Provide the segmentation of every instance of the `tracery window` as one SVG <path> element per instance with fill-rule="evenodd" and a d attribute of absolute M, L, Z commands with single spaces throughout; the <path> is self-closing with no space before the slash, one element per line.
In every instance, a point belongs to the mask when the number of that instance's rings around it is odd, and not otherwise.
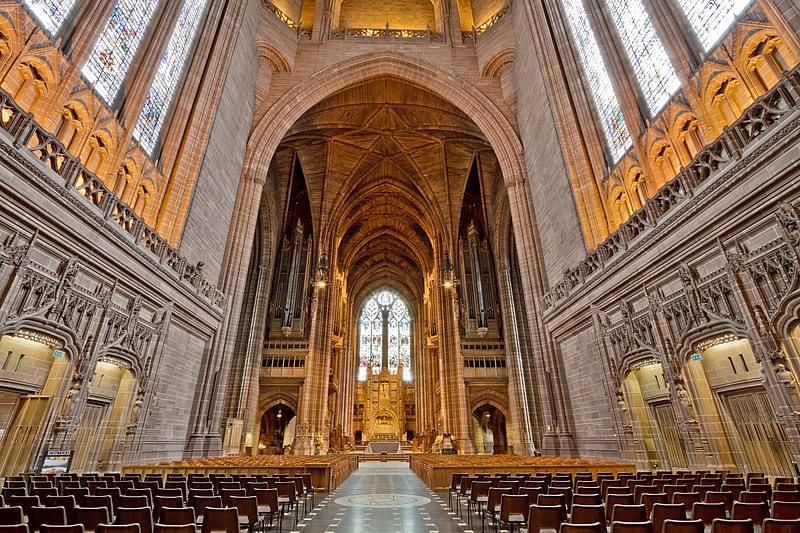
<path fill-rule="evenodd" d="M 680 5 L 705 51 L 709 51 L 734 23 L 738 16 L 753 0 L 678 0 Z"/>
<path fill-rule="evenodd" d="M 581 0 L 562 0 L 563 4 L 581 63 L 588 79 L 589 84 L 598 112 L 602 129 L 610 150 L 613 162 L 616 163 L 625 153 L 632 143 L 630 134 L 624 121 L 623 114 L 615 93 L 599 47 L 583 4 Z"/>
<path fill-rule="evenodd" d="M 24 3 L 37 20 L 44 30 L 52 36 L 59 32 L 61 26 L 74 7 L 76 0 L 25 0 Z"/>
<path fill-rule="evenodd" d="M 111 104 L 117 95 L 148 26 L 159 0 L 117 0 L 110 17 L 82 70 L 84 76 L 106 103 Z"/>
<path fill-rule="evenodd" d="M 152 156 L 155 149 L 160 132 L 164 124 L 168 109 L 175 92 L 187 59 L 208 0 L 185 0 L 175 27 L 147 96 L 133 134 L 147 154 Z"/>
<path fill-rule="evenodd" d="M 385 363 L 389 374 L 397 374 L 401 367 L 403 379 L 407 381 L 411 379 L 411 318 L 407 305 L 394 293 L 388 290 L 383 290 L 376 293 L 367 301 L 362 310 L 359 321 L 359 361 L 358 380 L 363 381 L 368 378 L 368 369 L 371 368 L 373 374 L 380 374 Z"/>
<path fill-rule="evenodd" d="M 669 100 L 672 95 L 681 87 L 665 49 L 662 44 L 644 7 L 641 0 L 605 0 L 626 52 L 631 62 L 637 80 L 652 116 L 656 114 Z"/>

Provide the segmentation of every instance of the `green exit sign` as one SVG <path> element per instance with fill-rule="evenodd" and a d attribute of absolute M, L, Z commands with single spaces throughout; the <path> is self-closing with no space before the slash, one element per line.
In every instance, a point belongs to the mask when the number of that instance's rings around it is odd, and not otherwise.
<path fill-rule="evenodd" d="M 704 358 L 703 357 L 700 353 L 695 353 L 691 355 L 691 360 L 694 361 L 700 361 Z"/>
<path fill-rule="evenodd" d="M 65 351 L 60 349 L 56 349 L 55 351 L 54 349 L 52 354 L 54 358 L 60 359 L 64 357 L 65 355 Z"/>

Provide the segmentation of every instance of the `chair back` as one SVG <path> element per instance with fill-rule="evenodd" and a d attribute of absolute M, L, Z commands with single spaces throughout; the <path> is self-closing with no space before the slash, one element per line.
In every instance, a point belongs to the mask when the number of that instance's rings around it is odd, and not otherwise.
<path fill-rule="evenodd" d="M 67 525 L 57 525 L 43 524 L 40 528 L 40 533 L 84 533 L 84 528 L 82 524 L 73 524 L 75 523 Z"/>
<path fill-rule="evenodd" d="M 499 516 L 502 522 L 507 522 L 512 515 L 520 515 L 524 521 L 528 513 L 528 500 L 526 495 L 503 494 L 501 495 Z"/>
<path fill-rule="evenodd" d="M 714 520 L 720 518 L 726 518 L 726 513 L 724 503 L 720 502 L 715 503 L 703 502 L 698 502 L 693 505 L 692 512 L 693 518 L 702 520 L 706 527 L 711 526 Z"/>
<path fill-rule="evenodd" d="M 109 516 L 113 516 L 113 503 L 110 495 L 90 495 L 84 497 L 83 502 L 79 507 L 104 507 L 107 509 Z"/>
<path fill-rule="evenodd" d="M 279 508 L 278 503 L 278 493 L 277 489 L 254 489 L 254 496 L 256 497 L 258 510 L 261 513 L 273 513 L 277 512 Z"/>
<path fill-rule="evenodd" d="M 663 525 L 666 520 L 670 520 L 685 521 L 687 518 L 686 507 L 682 504 L 655 503 L 653 506 L 649 516 L 653 525 L 654 533 L 662 533 Z"/>
<path fill-rule="evenodd" d="M 787 520 L 800 519 L 800 502 L 794 502 L 774 501 L 772 505 L 772 519 Z"/>
<path fill-rule="evenodd" d="M 237 508 L 240 524 L 246 524 L 251 527 L 258 522 L 258 502 L 256 496 L 231 496 L 230 501 L 231 507 Z"/>
<path fill-rule="evenodd" d="M 140 533 L 152 533 L 153 526 L 152 517 L 152 511 L 150 507 L 146 506 L 140 507 L 120 507 L 117 511 L 115 519 L 115 524 L 127 524 L 138 523 L 140 527 Z"/>
<path fill-rule="evenodd" d="M 275 482 L 275 488 L 277 489 L 279 498 L 283 497 L 288 499 L 291 504 L 294 504 L 296 500 L 296 488 L 294 482 Z M 462 487 L 463 490 L 463 484 Z"/>
<path fill-rule="evenodd" d="M 140 495 L 132 496 L 130 495 L 120 496 L 119 507 L 133 508 L 144 507 L 149 507 L 149 503 L 145 495 Z"/>
<path fill-rule="evenodd" d="M 612 515 L 614 510 L 617 505 L 630 505 L 634 504 L 633 494 L 627 493 L 629 494 L 609 494 L 606 498 L 606 502 L 605 506 L 606 510 L 606 521 L 610 523 L 612 520 Z"/>
<path fill-rule="evenodd" d="M 107 507 L 77 507 L 75 510 L 75 521 L 82 524 L 87 532 L 94 532 L 100 524 L 108 524 L 110 521 L 110 513 Z"/>
<path fill-rule="evenodd" d="M 98 524 L 96 529 L 96 533 L 141 533 L 141 530 L 139 524 L 108 524 L 104 523 L 102 524 Z"/>
<path fill-rule="evenodd" d="M 705 533 L 705 526 L 702 520 L 674 520 L 668 519 L 664 521 L 663 526 L 662 533 Z"/>
<path fill-rule="evenodd" d="M 636 522 L 618 522 L 614 521 L 611 526 L 611 533 L 653 533 L 652 527 L 652 523 L 648 521 Z"/>
<path fill-rule="evenodd" d="M 641 503 L 645 505 L 646 511 L 648 516 L 650 516 L 654 505 L 658 503 L 665 504 L 669 503 L 668 497 L 666 493 L 642 493 Z"/>
<path fill-rule="evenodd" d="M 566 514 L 563 506 L 559 505 L 548 506 L 538 505 L 530 505 L 527 517 L 528 533 L 537 533 L 543 529 L 550 530 L 558 530 L 561 523 L 566 522 Z"/>
<path fill-rule="evenodd" d="M 202 533 L 239 533 L 239 523 L 237 509 L 233 508 L 225 508 L 209 507 L 205 509 L 202 529 Z"/>
<path fill-rule="evenodd" d="M 44 501 L 45 505 L 49 507 L 63 507 L 65 511 L 67 522 L 68 525 L 74 523 L 74 518 L 75 500 L 74 496 L 47 496 Z"/>
<path fill-rule="evenodd" d="M 82 505 L 84 498 L 89 495 L 88 488 L 84 487 L 67 487 L 62 490 L 63 495 L 68 496 L 73 496 L 75 500 L 76 506 Z"/>
<path fill-rule="evenodd" d="M 472 502 L 477 502 L 481 500 L 479 499 L 484 499 L 488 498 L 488 492 L 492 485 L 493 481 L 476 481 L 472 483 L 472 488 L 470 498 Z"/>
<path fill-rule="evenodd" d="M 570 516 L 570 523 L 575 524 L 591 524 L 597 522 L 605 523 L 605 513 L 603 504 L 587 505 L 574 503 L 572 506 Z"/>
<path fill-rule="evenodd" d="M 182 524 L 183 525 L 164 524 L 158 523 L 154 525 L 154 533 L 196 533 L 196 529 L 194 523 Z"/>
<path fill-rule="evenodd" d="M 624 504 L 617 504 L 612 512 L 612 522 L 644 522 L 648 520 L 648 516 L 645 506 L 641 504 L 628 505 Z"/>
<path fill-rule="evenodd" d="M 55 525 L 67 525 L 67 519 L 64 507 L 53 507 L 35 506 L 30 509 L 28 524 L 31 533 L 38 532 L 42 524 Z"/>
<path fill-rule="evenodd" d="M 682 503 L 689 511 L 694 504 L 702 501 L 699 493 L 693 492 L 675 492 L 672 497 L 671 503 Z"/>
<path fill-rule="evenodd" d="M 18 524 L 10 525 L 0 525 L 0 533 L 29 533 L 28 526 L 22 522 Z"/>
<path fill-rule="evenodd" d="M 800 492 L 796 491 L 775 491 L 772 495 L 772 501 L 785 501 L 800 502 Z"/>
<path fill-rule="evenodd" d="M 165 525 L 177 525 L 190 524 L 194 525 L 196 522 L 196 517 L 194 508 L 190 507 L 161 507 L 157 516 L 158 522 Z"/>
<path fill-rule="evenodd" d="M 13 506 L 11 507 L 0 507 L 0 525 L 14 525 L 24 523 L 24 514 L 22 508 L 18 506 Z"/>
<path fill-rule="evenodd" d="M 218 508 L 222 507 L 222 498 L 219 496 L 196 496 L 193 501 L 193 505 L 198 522 L 204 521 L 204 516 L 206 508 Z"/>
<path fill-rule="evenodd" d="M 754 529 L 752 520 L 736 520 L 721 518 L 713 519 L 712 530 L 711 528 L 712 533 L 753 533 Z"/>
<path fill-rule="evenodd" d="M 605 525 L 598 522 L 590 524 L 577 524 L 573 522 L 568 523 L 562 523 L 559 529 L 559 533 L 606 533 Z"/>
<path fill-rule="evenodd" d="M 602 498 L 599 492 L 595 493 L 584 494 L 582 493 L 574 494 L 572 500 L 573 505 L 577 504 L 580 505 L 602 505 Z"/>
<path fill-rule="evenodd" d="M 784 519 L 769 518 L 764 520 L 762 527 L 762 533 L 797 533 L 800 529 L 800 519 Z"/>

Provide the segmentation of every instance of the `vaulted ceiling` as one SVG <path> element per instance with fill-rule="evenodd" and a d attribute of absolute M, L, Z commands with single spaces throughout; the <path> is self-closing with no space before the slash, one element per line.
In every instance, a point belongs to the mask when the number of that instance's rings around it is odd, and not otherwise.
<path fill-rule="evenodd" d="M 350 288 L 374 282 L 377 275 L 388 283 L 399 283 L 421 291 L 423 274 L 432 271 L 435 244 L 457 226 L 461 200 L 468 173 L 476 152 L 489 150 L 488 143 L 476 125 L 461 111 L 436 95 L 397 79 L 386 78 L 373 80 L 338 93 L 311 108 L 292 128 L 283 141 L 280 151 L 298 153 L 310 194 L 315 228 L 322 228 L 321 238 L 336 248 L 338 269 L 347 275 Z M 290 159 L 277 157 L 272 165 L 279 165 Z"/>

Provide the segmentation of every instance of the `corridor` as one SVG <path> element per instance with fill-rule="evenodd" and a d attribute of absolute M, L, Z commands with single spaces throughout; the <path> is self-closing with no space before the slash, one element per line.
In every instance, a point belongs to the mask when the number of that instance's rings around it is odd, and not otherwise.
<path fill-rule="evenodd" d="M 304 533 L 347 532 L 392 533 L 400 532 L 407 533 L 451 533 L 472 531 L 471 527 L 447 508 L 447 493 L 434 493 L 412 472 L 406 462 L 368 462 L 363 464 L 332 494 L 318 495 L 318 505 L 300 523 L 295 530 L 284 524 L 284 531 L 300 531 Z M 476 520 L 473 524 L 475 531 L 480 531 L 480 523 Z"/>

